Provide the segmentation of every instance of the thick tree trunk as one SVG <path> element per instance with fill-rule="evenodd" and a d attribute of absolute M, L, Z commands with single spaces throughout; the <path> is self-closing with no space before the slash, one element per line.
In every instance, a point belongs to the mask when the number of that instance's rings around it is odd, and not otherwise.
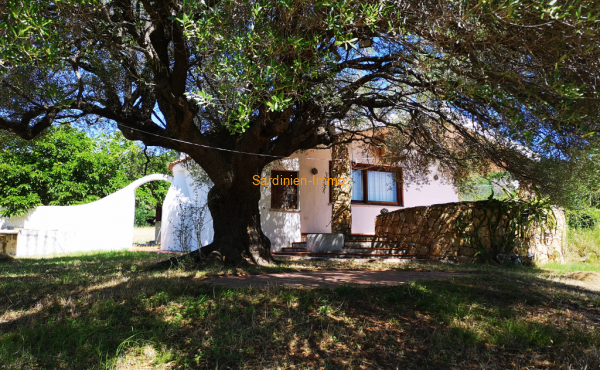
<path fill-rule="evenodd" d="M 226 263 L 238 264 L 244 259 L 248 258 L 259 264 L 265 264 L 273 261 L 270 251 L 271 244 L 269 239 L 264 234 L 261 227 L 261 220 L 259 211 L 260 187 L 249 182 L 240 185 L 234 186 L 224 191 L 215 186 L 208 192 L 208 205 L 213 221 L 214 235 L 213 244 L 202 248 L 204 253 L 216 250 L 220 252 Z"/>

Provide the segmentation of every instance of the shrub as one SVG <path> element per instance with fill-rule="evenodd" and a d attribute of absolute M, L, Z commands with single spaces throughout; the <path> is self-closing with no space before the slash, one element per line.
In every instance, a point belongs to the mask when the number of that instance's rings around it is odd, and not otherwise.
<path fill-rule="evenodd" d="M 568 210 L 566 214 L 568 226 L 573 229 L 591 229 L 595 228 L 600 225 L 600 210 L 593 209 L 589 209 L 575 210 Z"/>
<path fill-rule="evenodd" d="M 593 228 L 583 229 L 569 228 L 567 236 L 566 252 L 568 260 L 579 262 L 582 258 L 586 258 L 584 262 L 592 264 L 600 262 L 600 228 Z"/>

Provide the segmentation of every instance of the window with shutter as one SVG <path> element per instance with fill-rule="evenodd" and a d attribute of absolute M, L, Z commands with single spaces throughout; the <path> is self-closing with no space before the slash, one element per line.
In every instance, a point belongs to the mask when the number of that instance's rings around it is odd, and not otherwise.
<path fill-rule="evenodd" d="M 271 171 L 271 209 L 292 210 L 298 209 L 298 177 L 297 172 L 285 171 Z"/>

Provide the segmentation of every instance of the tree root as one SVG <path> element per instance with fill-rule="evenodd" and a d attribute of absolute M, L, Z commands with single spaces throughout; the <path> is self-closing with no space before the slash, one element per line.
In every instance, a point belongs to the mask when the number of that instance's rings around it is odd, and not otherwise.
<path fill-rule="evenodd" d="M 256 264 L 247 258 L 242 258 L 238 261 L 227 261 L 222 255 L 217 245 L 213 244 L 210 244 L 202 248 L 185 254 L 180 256 L 176 256 L 172 257 L 167 260 L 161 261 L 153 265 L 149 270 L 162 270 L 177 267 L 186 262 L 189 262 L 199 266 L 210 262 L 222 264 L 228 264 L 234 266 L 248 267 L 251 265 Z"/>

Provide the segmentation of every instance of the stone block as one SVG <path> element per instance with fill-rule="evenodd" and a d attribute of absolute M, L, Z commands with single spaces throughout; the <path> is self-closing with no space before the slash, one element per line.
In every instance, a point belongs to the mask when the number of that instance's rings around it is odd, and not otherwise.
<path fill-rule="evenodd" d="M 458 251 L 458 255 L 461 256 L 473 257 L 477 252 L 477 250 L 478 249 L 461 247 Z"/>
<path fill-rule="evenodd" d="M 488 228 L 481 228 L 479 229 L 478 230 L 478 234 L 480 238 L 487 237 L 491 236 L 490 235 L 490 232 Z"/>
<path fill-rule="evenodd" d="M 467 264 L 471 263 L 471 258 L 469 257 L 463 256 L 459 256 L 455 259 L 460 263 Z"/>
<path fill-rule="evenodd" d="M 307 251 L 312 252 L 339 252 L 343 251 L 344 241 L 344 234 L 308 234 L 306 238 L 307 246 Z"/>
<path fill-rule="evenodd" d="M 444 248 L 442 244 L 435 244 L 431 246 L 430 249 L 429 253 L 433 256 L 437 256 L 441 255 L 442 251 Z"/>
<path fill-rule="evenodd" d="M 481 238 L 481 242 L 484 248 L 491 248 L 491 239 L 488 237 L 483 237 L 485 238 Z"/>
<path fill-rule="evenodd" d="M 419 253 L 420 255 L 424 256 L 429 254 L 429 249 L 431 249 L 427 246 L 421 246 Z"/>
<path fill-rule="evenodd" d="M 0 253 L 8 254 L 13 256 L 17 254 L 17 243 L 18 233 L 13 231 L 7 231 L 0 234 Z"/>

